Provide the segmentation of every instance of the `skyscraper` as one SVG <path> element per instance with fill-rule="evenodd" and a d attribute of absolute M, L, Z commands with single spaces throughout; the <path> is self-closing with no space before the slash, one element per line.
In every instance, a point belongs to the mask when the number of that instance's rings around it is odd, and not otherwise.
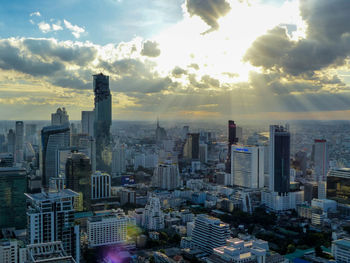
<path fill-rule="evenodd" d="M 225 168 L 226 173 L 231 173 L 231 149 L 232 145 L 237 143 L 238 141 L 236 134 L 236 125 L 234 121 L 233 120 L 229 120 L 228 123 L 228 148 L 227 157 L 226 161 Z"/>
<path fill-rule="evenodd" d="M 15 130 L 16 128 L 15 137 L 15 159 L 18 163 L 23 161 L 24 147 L 24 126 L 23 121 L 16 121 Z"/>
<path fill-rule="evenodd" d="M 165 225 L 164 224 L 164 215 L 162 209 L 161 211 L 160 201 L 158 197 L 153 196 L 149 197 L 147 205 L 145 207 L 142 217 L 142 226 L 148 230 L 156 230 L 163 229 Z"/>
<path fill-rule="evenodd" d="M 184 158 L 194 160 L 198 160 L 199 158 L 199 133 L 188 133 L 187 140 L 184 146 L 183 153 Z"/>
<path fill-rule="evenodd" d="M 46 243 L 56 241 L 62 241 L 64 250 L 68 255 L 72 255 L 75 259 L 79 258 L 80 250 L 80 242 L 79 225 L 74 225 L 74 199 L 79 195 L 70 189 L 62 189 L 64 190 L 57 191 L 43 192 L 35 194 L 25 194 L 29 205 L 27 209 L 27 240 L 28 244 Z"/>
<path fill-rule="evenodd" d="M 44 127 L 41 131 L 41 160 L 42 184 L 45 188 L 49 186 L 49 178 L 57 176 L 57 172 L 58 152 L 59 149 L 68 147 L 70 144 L 70 130 L 69 126 L 65 125 L 59 126 L 50 126 Z"/>
<path fill-rule="evenodd" d="M 264 146 L 243 146 L 233 145 L 231 151 L 232 149 L 231 159 L 231 163 L 232 171 L 231 169 L 232 181 L 233 185 L 250 188 L 264 188 Z"/>
<path fill-rule="evenodd" d="M 290 133 L 285 127 L 276 125 L 270 125 L 270 139 L 269 150 L 270 154 L 269 158 L 270 166 L 269 172 L 270 172 L 269 184 L 270 191 L 276 192 L 281 195 L 288 193 L 290 189 Z"/>
<path fill-rule="evenodd" d="M 92 172 L 90 158 L 83 153 L 79 152 L 74 152 L 67 158 L 66 167 L 66 173 L 65 171 L 66 179 L 66 188 L 73 190 L 79 194 L 79 200 L 82 201 L 83 209 L 85 210 L 89 210 L 91 205 L 91 178 Z M 82 210 L 80 207 L 78 210 Z"/>
<path fill-rule="evenodd" d="M 14 157 L 15 153 L 15 143 L 16 139 L 14 130 L 12 129 L 10 129 L 7 135 L 7 151 L 13 155 Z"/>
<path fill-rule="evenodd" d="M 96 141 L 96 166 L 97 170 L 109 171 L 109 166 L 103 152 L 107 149 L 110 143 L 110 129 L 112 121 L 112 102 L 111 93 L 109 87 L 109 76 L 106 76 L 101 73 L 93 76 L 93 88 L 95 96 L 94 103 L 95 107 L 94 110 L 95 114 L 94 121 L 94 134 Z"/>
<path fill-rule="evenodd" d="M 14 227 L 20 229 L 24 229 L 26 225 L 25 213 L 26 205 L 26 200 L 24 194 L 27 190 L 27 186 L 26 171 L 24 168 L 8 167 L 1 167 L 0 170 L 0 229 L 3 228 Z"/>
<path fill-rule="evenodd" d="M 106 173 L 102 173 L 98 171 L 92 175 L 91 196 L 91 200 L 110 198 L 111 196 L 111 177 L 110 175 Z"/>
<path fill-rule="evenodd" d="M 26 141 L 31 143 L 32 144 L 37 144 L 37 135 L 36 137 L 37 129 L 37 125 L 35 124 L 26 124 L 25 127 L 25 135 Z"/>
<path fill-rule="evenodd" d="M 157 121 L 157 125 L 155 133 L 156 135 L 156 142 L 160 143 L 159 142 L 166 139 L 167 137 L 167 135 L 165 129 L 162 127 L 160 127 L 158 118 Z"/>
<path fill-rule="evenodd" d="M 327 141 L 324 139 L 317 139 L 315 140 L 314 141 L 314 157 L 315 177 L 316 181 L 326 181 L 327 174 L 329 169 L 329 158 Z"/>
<path fill-rule="evenodd" d="M 124 173 L 126 172 L 126 168 L 125 149 L 125 145 L 123 144 L 117 144 L 114 148 L 112 154 L 112 176 L 119 176 Z"/>
<path fill-rule="evenodd" d="M 95 115 L 94 111 L 82 111 L 81 123 L 82 131 L 83 134 L 87 134 L 90 136 L 94 136 L 94 115 Z"/>
<path fill-rule="evenodd" d="M 56 113 L 52 113 L 51 116 L 51 125 L 69 125 L 69 117 L 67 113 L 65 108 L 63 107 L 62 109 L 60 108 L 57 109 Z"/>

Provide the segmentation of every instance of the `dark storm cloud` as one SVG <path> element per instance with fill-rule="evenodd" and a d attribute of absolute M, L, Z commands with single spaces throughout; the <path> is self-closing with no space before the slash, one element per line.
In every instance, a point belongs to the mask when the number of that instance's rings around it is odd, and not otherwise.
<path fill-rule="evenodd" d="M 208 33 L 211 31 L 219 29 L 219 25 L 217 21 L 219 18 L 224 16 L 229 12 L 231 8 L 229 3 L 224 0 L 187 0 L 186 3 L 186 7 L 188 11 L 191 16 L 196 15 L 198 16 L 211 27 L 211 29 L 203 33 Z"/>
<path fill-rule="evenodd" d="M 296 76 L 302 74 L 312 75 L 316 71 L 332 66 L 337 66 L 342 65 L 350 53 L 350 21 L 349 17 L 350 11 L 350 1 L 346 0 L 337 0 L 333 1 L 325 0 L 302 0 L 300 7 L 301 15 L 308 26 L 307 33 L 307 38 L 297 41 L 290 40 L 288 36 L 285 28 L 277 27 L 271 30 L 266 34 L 256 39 L 246 53 L 244 57 L 244 61 L 249 61 L 252 65 L 261 67 L 271 70 L 277 70 Z"/>
<path fill-rule="evenodd" d="M 161 51 L 160 50 L 158 47 L 158 43 L 154 41 L 147 41 L 143 43 L 143 47 L 141 51 L 141 55 L 151 57 L 155 57 L 159 56 Z"/>
<path fill-rule="evenodd" d="M 51 62 L 47 62 L 31 57 L 27 54 L 23 52 L 17 47 L 13 45 L 10 41 L 6 40 L 0 40 L 0 68 L 6 70 L 13 70 L 34 76 L 49 76 L 54 74 L 54 73 L 64 69 L 63 63 L 57 61 Z"/>
<path fill-rule="evenodd" d="M 93 47 L 85 46 L 81 46 L 75 45 L 71 46 L 59 44 L 55 41 L 48 39 L 24 39 L 23 42 L 24 46 L 34 55 L 38 55 L 45 60 L 50 60 L 54 58 L 59 59 L 62 61 L 73 63 L 78 65 L 83 66 L 87 64 L 95 59 L 97 54 L 97 50 Z"/>

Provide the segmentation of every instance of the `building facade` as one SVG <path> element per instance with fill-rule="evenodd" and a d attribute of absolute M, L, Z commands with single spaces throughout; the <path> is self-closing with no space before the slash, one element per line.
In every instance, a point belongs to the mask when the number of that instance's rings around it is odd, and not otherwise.
<path fill-rule="evenodd" d="M 152 179 L 152 185 L 155 187 L 162 189 L 169 190 L 173 190 L 179 187 L 181 182 L 179 173 L 178 166 L 177 164 L 166 163 L 164 164 L 160 164 L 155 168 L 154 173 Z"/>
<path fill-rule="evenodd" d="M 91 182 L 91 199 L 93 200 L 109 198 L 111 197 L 111 177 L 110 175 L 106 173 L 102 173 L 98 171 L 92 175 Z"/>

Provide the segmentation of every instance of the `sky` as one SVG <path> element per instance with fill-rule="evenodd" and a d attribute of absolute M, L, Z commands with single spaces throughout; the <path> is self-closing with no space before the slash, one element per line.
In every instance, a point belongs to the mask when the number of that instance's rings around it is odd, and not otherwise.
<path fill-rule="evenodd" d="M 59 0 L 55 1 L 39 0 L 13 0 L 3 2 L 0 6 L 0 120 L 46 120 L 59 107 L 66 107 L 71 120 L 80 120 L 82 110 L 93 110 L 92 75 L 101 72 L 109 76 L 113 103 L 113 120 L 154 120 L 158 117 L 165 120 L 308 120 L 350 120 L 350 0 L 344 0 L 135 0 Z"/>

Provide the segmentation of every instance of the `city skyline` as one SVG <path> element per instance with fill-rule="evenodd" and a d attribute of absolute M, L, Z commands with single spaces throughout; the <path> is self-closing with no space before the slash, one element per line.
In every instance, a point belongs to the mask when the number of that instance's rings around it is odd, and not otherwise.
<path fill-rule="evenodd" d="M 113 120 L 154 120 L 158 115 L 161 119 L 178 120 L 224 120 L 232 118 L 239 120 L 303 120 L 307 119 L 326 120 L 350 120 L 349 72 L 348 59 L 350 52 L 348 46 L 350 27 L 348 19 L 349 5 L 346 0 L 326 1 L 298 0 L 288 1 L 240 1 L 232 0 L 198 1 L 190 0 L 162 1 L 156 0 L 146 4 L 141 1 L 106 0 L 97 5 L 92 1 L 57 1 L 53 6 L 41 1 L 33 5 L 19 0 L 5 3 L 0 10 L 0 120 L 45 120 L 49 118 L 47 112 L 52 112 L 59 107 L 65 107 L 73 120 L 78 120 L 82 111 L 91 111 L 93 107 L 93 92 L 92 75 L 100 73 L 110 76 L 110 86 L 112 97 Z"/>

